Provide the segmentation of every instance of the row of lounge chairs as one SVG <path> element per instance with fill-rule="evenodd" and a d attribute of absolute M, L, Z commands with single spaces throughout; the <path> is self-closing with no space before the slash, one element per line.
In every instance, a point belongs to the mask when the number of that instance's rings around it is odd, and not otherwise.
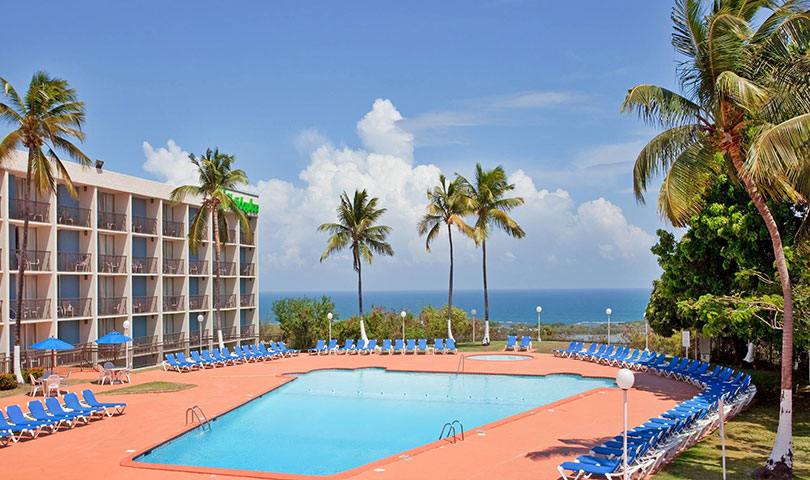
<path fill-rule="evenodd" d="M 400 338 L 393 341 L 385 338 L 379 346 L 377 339 L 371 339 L 365 344 L 361 339 L 355 343 L 353 339 L 347 339 L 343 347 L 338 347 L 337 340 L 330 340 L 328 344 L 323 340 L 318 340 L 315 347 L 308 350 L 310 355 L 331 354 L 371 354 L 375 353 L 386 354 L 425 354 L 429 352 L 436 354 L 447 354 L 458 353 L 453 339 L 447 339 L 435 338 L 432 347 L 428 346 L 427 339 L 408 339 L 404 341 Z"/>
<path fill-rule="evenodd" d="M 596 344 L 591 344 L 587 350 L 582 342 L 572 342 L 568 349 L 554 351 L 554 355 L 645 371 L 687 382 L 699 387 L 702 391 L 690 399 L 680 403 L 671 409 L 637 427 L 628 430 L 628 478 L 645 478 L 673 459 L 678 454 L 718 428 L 720 420 L 719 409 L 722 401 L 724 418 L 728 419 L 736 415 L 752 401 L 756 391 L 750 376 L 727 367 L 717 366 L 711 371 L 708 363 L 697 360 L 682 359 L 677 356 L 667 361 L 664 354 Z M 599 475 L 611 479 L 625 478 L 623 468 L 623 433 L 591 449 L 590 454 L 577 457 L 576 461 L 562 463 L 558 469 L 563 478 L 579 479 Z"/>
<path fill-rule="evenodd" d="M 126 403 L 102 403 L 97 401 L 90 389 L 82 391 L 83 400 L 79 399 L 76 393 L 68 393 L 63 396 L 64 405 L 55 397 L 46 398 L 44 406 L 40 400 L 29 401 L 27 414 L 19 405 L 11 405 L 5 408 L 5 416 L 0 409 L 0 443 L 6 445 L 10 442 L 16 443 L 25 436 L 31 439 L 35 438 L 43 432 L 56 433 L 60 427 L 73 428 L 80 422 L 87 424 L 93 417 L 103 418 L 122 414 L 126 407 Z"/>
<path fill-rule="evenodd" d="M 509 351 L 532 351 L 532 344 L 530 336 L 522 336 L 520 344 L 518 344 L 516 336 L 508 336 L 506 345 L 504 350 Z"/>
<path fill-rule="evenodd" d="M 272 341 L 267 344 L 235 346 L 232 353 L 227 347 L 221 349 L 203 350 L 190 352 L 191 359 L 187 358 L 183 352 L 165 354 L 166 359 L 162 364 L 164 371 L 173 370 L 180 372 L 187 372 L 192 370 L 232 365 L 242 363 L 270 360 L 298 355 L 301 351 L 293 349 L 288 349 L 281 341 L 277 343 Z"/>

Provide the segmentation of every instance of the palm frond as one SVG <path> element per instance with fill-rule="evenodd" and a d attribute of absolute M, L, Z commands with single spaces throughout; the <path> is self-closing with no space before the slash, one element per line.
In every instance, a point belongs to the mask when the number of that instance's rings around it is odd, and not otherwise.
<path fill-rule="evenodd" d="M 770 177 L 779 172 L 785 172 L 798 171 L 810 152 L 810 113 L 795 117 L 775 126 L 767 126 L 758 133 L 753 140 L 749 149 L 744 167 L 747 175 L 760 182 L 767 183 Z"/>
<path fill-rule="evenodd" d="M 620 109 L 620 113 L 633 113 L 637 115 L 646 123 L 667 128 L 695 122 L 700 118 L 700 109 L 698 105 L 678 94 L 667 89 L 653 85 L 640 85 L 630 89 Z"/>
<path fill-rule="evenodd" d="M 754 113 L 758 112 L 764 104 L 770 99 L 767 91 L 748 80 L 739 76 L 731 70 L 723 71 L 717 78 L 716 85 L 718 91 L 738 107 L 750 113 Z"/>
<path fill-rule="evenodd" d="M 702 196 L 715 179 L 719 166 L 710 143 L 704 139 L 695 142 L 688 146 L 672 163 L 663 181 L 658 200 L 658 207 L 659 213 L 677 227 L 684 226 L 702 207 Z"/>
<path fill-rule="evenodd" d="M 193 254 L 194 253 L 198 252 L 203 241 L 208 238 L 208 230 L 207 226 L 210 213 L 208 209 L 203 207 L 197 210 L 195 214 L 192 217 L 188 232 L 189 248 Z"/>
<path fill-rule="evenodd" d="M 644 194 L 650 181 L 669 168 L 670 164 L 680 155 L 683 150 L 696 141 L 700 132 L 700 124 L 687 124 L 674 127 L 659 134 L 646 145 L 639 154 L 634 165 L 634 193 L 637 201 L 644 204 Z"/>
<path fill-rule="evenodd" d="M 22 144 L 23 138 L 22 133 L 19 129 L 15 129 L 7 134 L 0 143 L 0 166 L 7 160 L 10 159 L 12 155 Z"/>

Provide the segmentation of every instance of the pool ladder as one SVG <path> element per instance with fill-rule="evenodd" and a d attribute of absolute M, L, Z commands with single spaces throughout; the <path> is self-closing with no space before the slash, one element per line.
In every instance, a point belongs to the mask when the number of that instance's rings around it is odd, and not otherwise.
<path fill-rule="evenodd" d="M 462 441 L 466 440 L 465 439 L 464 434 L 464 428 L 459 420 L 454 420 L 451 422 L 449 422 L 444 425 L 439 436 L 439 441 L 443 438 L 452 438 L 452 443 L 455 444 L 457 440 L 457 433 L 455 425 L 458 425 Z M 445 436 L 445 431 L 447 433 Z"/>
<path fill-rule="evenodd" d="M 460 354 L 457 369 L 457 374 L 461 372 L 463 372 L 464 364 L 465 360 L 465 356 L 462 354 Z"/>
<path fill-rule="evenodd" d="M 185 420 L 185 424 L 187 427 L 190 423 L 194 424 L 193 423 L 195 419 L 203 428 L 207 427 L 210 432 L 211 427 L 210 422 L 205 414 L 199 405 L 195 405 L 186 409 Z"/>

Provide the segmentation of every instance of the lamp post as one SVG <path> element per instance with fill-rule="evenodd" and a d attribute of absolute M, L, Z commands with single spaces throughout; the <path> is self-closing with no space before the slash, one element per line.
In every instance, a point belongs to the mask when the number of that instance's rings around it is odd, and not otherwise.
<path fill-rule="evenodd" d="M 329 343 L 331 343 L 332 335 L 332 322 L 333 316 L 332 312 L 330 312 L 327 314 L 327 318 L 329 323 Z"/>
<path fill-rule="evenodd" d="M 629 478 L 627 467 L 627 391 L 634 385 L 634 375 L 631 370 L 624 368 L 617 373 L 616 380 L 617 385 L 622 389 L 623 393 L 623 454 L 622 458 L 623 466 L 623 479 L 628 480 Z"/>
<path fill-rule="evenodd" d="M 476 320 L 475 322 L 476 309 L 472 309 L 471 312 L 472 320 L 473 324 L 472 333 L 472 338 L 473 344 L 475 341 L 475 334 Z"/>
<path fill-rule="evenodd" d="M 205 317 L 201 314 L 199 314 L 196 318 L 196 319 L 198 323 L 198 331 L 200 339 L 200 346 L 202 346 L 204 332 L 203 334 L 204 323 Z"/>
<path fill-rule="evenodd" d="M 537 319 L 538 337 L 537 335 L 538 342 L 541 341 L 541 315 L 542 309 L 541 305 L 536 307 L 537 317 L 538 321 Z"/>
<path fill-rule="evenodd" d="M 607 344 L 609 348 L 611 344 L 610 335 L 610 326 L 611 326 L 610 322 L 610 317 L 612 313 L 612 309 L 611 308 L 607 308 L 605 312 L 607 316 Z"/>
<path fill-rule="evenodd" d="M 405 341 L 405 319 L 407 315 L 407 314 L 403 309 L 400 313 L 400 314 L 402 321 L 402 337 L 404 343 Z"/>
<path fill-rule="evenodd" d="M 130 342 L 126 342 L 125 347 L 125 364 L 127 369 L 130 369 L 130 355 L 129 357 L 130 350 Z M 123 327 L 126 335 L 132 337 L 131 332 L 129 331 L 131 324 L 129 320 L 125 320 L 123 323 Z"/>
<path fill-rule="evenodd" d="M 648 339 L 648 334 L 649 324 L 646 313 L 645 312 L 644 318 L 645 316 L 645 351 L 649 352 Z"/>

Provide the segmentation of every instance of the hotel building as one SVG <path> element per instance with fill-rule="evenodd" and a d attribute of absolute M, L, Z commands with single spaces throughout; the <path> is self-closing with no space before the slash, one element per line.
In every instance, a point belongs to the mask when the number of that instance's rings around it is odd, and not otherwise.
<path fill-rule="evenodd" d="M 228 345 L 258 341 L 258 197 L 244 192 L 229 192 L 248 216 L 252 239 L 246 239 L 232 214 L 225 213 L 229 220 L 228 240 L 221 249 L 221 294 L 214 295 L 215 279 L 211 221 L 208 225 L 207 239 L 196 253 L 190 250 L 187 237 L 190 221 L 200 205 L 193 198 L 174 206 L 169 200 L 173 186 L 70 162 L 64 162 L 79 197 L 73 199 L 61 183 L 56 193 L 45 194 L 31 193 L 27 263 L 22 311 L 16 312 L 18 258 L 16 254 L 23 237 L 23 197 L 28 153 L 19 152 L 4 164 L 0 178 L 0 307 L 0 371 L 10 371 L 17 315 L 21 318 L 21 342 L 23 367 L 45 365 L 50 352 L 27 350 L 28 346 L 53 335 L 77 347 L 58 353 L 58 365 L 94 366 L 97 362 L 111 360 L 124 351 L 97 346 L 93 341 L 114 330 L 134 338 L 130 352 L 133 368 L 159 364 L 167 353 L 212 346 L 216 341 L 215 306 L 221 306 L 223 338 Z"/>

